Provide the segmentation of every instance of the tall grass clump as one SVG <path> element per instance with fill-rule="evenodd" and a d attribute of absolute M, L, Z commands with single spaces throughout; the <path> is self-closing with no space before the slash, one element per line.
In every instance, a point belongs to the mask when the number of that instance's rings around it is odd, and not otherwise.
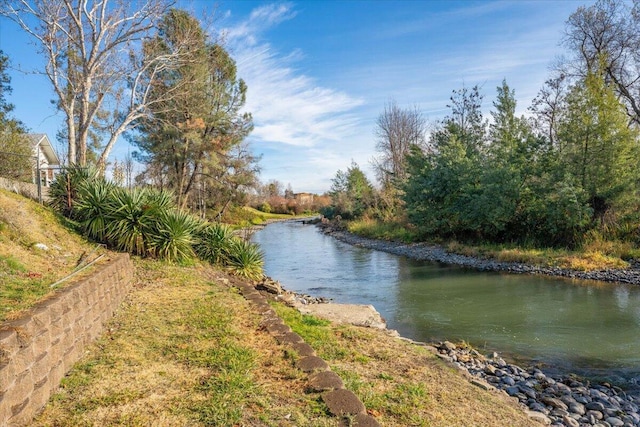
<path fill-rule="evenodd" d="M 194 256 L 193 246 L 196 242 L 197 230 L 203 226 L 200 220 L 186 212 L 175 209 L 166 209 L 159 214 L 154 228 L 149 235 L 149 240 L 148 245 L 149 249 L 156 257 L 174 262 L 186 262 L 192 260 Z"/>
<path fill-rule="evenodd" d="M 113 194 L 117 187 L 112 183 L 100 178 L 86 180 L 78 184 L 77 195 L 77 200 L 74 207 L 76 219 L 77 219 L 83 232 L 91 239 L 100 243 L 107 243 L 107 226 L 110 220 Z"/>
<path fill-rule="evenodd" d="M 98 174 L 95 168 L 83 167 L 73 165 L 63 168 L 56 176 L 49 189 L 50 206 L 67 218 L 75 219 L 76 215 L 75 206 L 78 201 L 78 192 L 81 185 L 86 182 L 94 180 Z"/>
<path fill-rule="evenodd" d="M 255 280 L 260 279 L 263 275 L 263 269 L 264 261 L 262 253 L 257 245 L 239 238 L 234 238 L 231 242 L 229 254 L 228 255 L 227 266 L 232 273 L 246 278 Z"/>
<path fill-rule="evenodd" d="M 197 242 L 194 246 L 196 254 L 202 259 L 212 264 L 224 264 L 228 259 L 228 255 L 232 248 L 232 241 L 235 237 L 232 228 L 226 224 L 218 223 L 208 223 L 199 230 Z"/>
<path fill-rule="evenodd" d="M 118 187 L 113 193 L 113 197 L 110 204 L 111 216 L 108 225 L 107 238 L 114 244 L 116 248 L 136 255 L 149 255 L 149 240 L 157 226 L 159 216 L 164 213 L 165 205 L 157 203 L 157 196 L 146 189 L 139 189 L 127 190 Z M 165 201 L 163 196 L 160 201 Z"/>

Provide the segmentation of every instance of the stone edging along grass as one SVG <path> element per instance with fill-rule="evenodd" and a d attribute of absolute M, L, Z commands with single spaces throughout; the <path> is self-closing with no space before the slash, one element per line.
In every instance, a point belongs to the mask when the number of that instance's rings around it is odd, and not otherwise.
<path fill-rule="evenodd" d="M 331 371 L 327 363 L 317 356 L 313 348 L 288 326 L 283 321 L 270 306 L 265 298 L 250 283 L 233 283 L 246 299 L 251 302 L 254 307 L 262 316 L 262 325 L 280 344 L 288 347 L 300 356 L 296 364 L 297 368 L 308 374 L 308 384 L 311 391 L 322 393 L 322 398 L 332 415 L 346 419 L 352 418 L 352 424 L 361 427 L 375 427 L 380 425 L 376 419 L 367 413 L 364 405 L 361 401 L 352 391 L 345 389 L 342 379 L 335 373 Z"/>
<path fill-rule="evenodd" d="M 50 298 L 36 305 L 25 315 L 18 319 L 0 324 L 0 425 L 27 425 L 47 402 L 51 395 L 58 387 L 62 378 L 81 357 L 85 348 L 101 334 L 105 323 L 113 314 L 131 288 L 133 273 L 133 266 L 128 254 L 119 254 L 90 276 L 60 291 Z"/>

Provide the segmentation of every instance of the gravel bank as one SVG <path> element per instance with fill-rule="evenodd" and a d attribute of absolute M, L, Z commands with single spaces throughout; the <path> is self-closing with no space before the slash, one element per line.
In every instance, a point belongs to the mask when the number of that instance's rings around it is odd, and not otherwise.
<path fill-rule="evenodd" d="M 457 346 L 445 341 L 436 346 L 435 350 L 440 357 L 455 365 L 477 379 L 472 381 L 481 388 L 501 390 L 517 399 L 532 417 L 547 425 L 578 427 L 583 426 L 609 427 L 618 426 L 640 426 L 640 397 L 636 382 L 639 378 L 626 379 L 627 385 L 634 389 L 625 391 L 608 383 L 595 384 L 571 374 L 551 375 L 533 367 L 525 369 L 517 365 L 508 363 L 495 353 L 486 357 L 473 349 Z M 451 264 L 483 271 L 493 271 L 520 274 L 538 274 L 568 278 L 634 284 L 640 284 L 640 269 L 637 263 L 628 269 L 583 272 L 559 268 L 545 268 L 519 263 L 501 262 L 448 253 L 441 247 L 422 243 L 408 244 L 369 239 L 323 225 L 322 232 L 351 245 L 382 251 L 414 259 Z"/>
<path fill-rule="evenodd" d="M 487 259 L 483 259 L 449 253 L 441 247 L 422 243 L 407 244 L 398 242 L 392 242 L 365 238 L 347 232 L 322 225 L 321 228 L 324 233 L 346 243 L 356 246 L 382 251 L 415 259 L 457 265 L 482 271 L 489 271 L 506 272 L 516 274 L 538 274 L 576 279 L 635 284 L 640 286 L 640 267 L 636 264 L 627 269 L 614 269 L 588 272 L 565 269 L 557 267 L 541 267 L 519 263 L 503 262 Z"/>

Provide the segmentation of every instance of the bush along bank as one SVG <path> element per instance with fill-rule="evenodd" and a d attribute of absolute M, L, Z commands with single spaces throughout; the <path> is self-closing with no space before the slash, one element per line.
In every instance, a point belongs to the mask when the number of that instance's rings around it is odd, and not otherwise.
<path fill-rule="evenodd" d="M 409 244 L 398 242 L 371 239 L 355 235 L 327 224 L 320 224 L 321 230 L 326 234 L 351 245 L 372 249 L 407 257 L 416 260 L 437 262 L 485 271 L 505 272 L 515 274 L 539 274 L 574 279 L 624 283 L 640 285 L 640 269 L 637 263 L 626 269 L 612 269 L 593 271 L 580 271 L 556 267 L 543 267 L 514 262 L 504 262 L 488 259 L 483 259 L 462 255 L 447 252 L 444 248 L 424 243 L 415 243 Z"/>
<path fill-rule="evenodd" d="M 586 381 L 582 381 L 572 376 L 550 376 L 535 368 L 524 369 L 516 365 L 508 363 L 494 352 L 490 357 L 485 357 L 475 350 L 465 347 L 460 347 L 446 341 L 436 346 L 439 357 L 451 363 L 482 381 L 472 381 L 478 386 L 488 389 L 496 388 L 515 398 L 530 411 L 529 415 L 547 424 L 574 427 L 586 426 L 607 427 L 630 426 L 640 426 L 640 416 L 639 411 L 640 397 L 627 393 L 618 387 L 609 384 L 593 385 Z"/>

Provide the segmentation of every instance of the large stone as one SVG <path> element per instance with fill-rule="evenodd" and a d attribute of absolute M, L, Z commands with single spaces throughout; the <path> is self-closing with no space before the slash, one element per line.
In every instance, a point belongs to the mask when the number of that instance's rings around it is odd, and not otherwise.
<path fill-rule="evenodd" d="M 624 423 L 620 418 L 616 417 L 607 417 L 605 421 L 610 425 L 613 427 L 620 427 L 624 425 Z"/>
<path fill-rule="evenodd" d="M 288 332 L 281 335 L 276 336 L 276 340 L 281 344 L 285 344 L 289 345 L 296 344 L 304 342 L 304 341 L 297 333 L 293 332 Z"/>
<path fill-rule="evenodd" d="M 309 390 L 316 392 L 321 392 L 334 390 L 344 388 L 344 384 L 340 377 L 336 373 L 329 371 L 322 371 L 311 375 L 309 378 Z"/>
<path fill-rule="evenodd" d="M 386 323 L 379 313 L 375 309 L 372 305 L 341 304 L 333 303 L 324 303 L 322 304 L 296 304 L 296 308 L 303 314 L 313 315 L 338 323 L 343 323 L 380 329 L 386 329 Z"/>
<path fill-rule="evenodd" d="M 563 402 L 559 399 L 545 396 L 541 400 L 543 403 L 554 408 L 559 409 L 566 411 L 568 410 L 568 406 Z"/>
<path fill-rule="evenodd" d="M 381 427 L 380 423 L 372 416 L 364 413 L 360 413 L 351 419 L 352 420 L 346 419 L 342 419 L 340 426 L 349 427 Z"/>
<path fill-rule="evenodd" d="M 544 414 L 540 412 L 534 411 L 525 411 L 526 414 L 529 418 L 538 422 L 545 425 L 549 425 L 551 424 L 551 420 Z"/>
<path fill-rule="evenodd" d="M 316 354 L 312 347 L 308 344 L 304 342 L 299 342 L 291 345 L 291 347 L 298 355 L 302 357 L 307 356 L 316 356 Z"/>
<path fill-rule="evenodd" d="M 568 427 L 580 427 L 580 423 L 578 421 L 571 417 L 567 415 L 566 415 L 562 417 L 562 418 L 564 425 Z"/>
<path fill-rule="evenodd" d="M 590 402 L 585 405 L 586 409 L 600 412 L 604 412 L 604 406 L 601 402 L 597 402 L 593 401 L 591 402 Z"/>
<path fill-rule="evenodd" d="M 577 402 L 573 403 L 569 403 L 569 411 L 580 415 L 584 415 L 586 412 L 584 405 Z"/>
<path fill-rule="evenodd" d="M 282 294 L 283 290 L 279 282 L 268 278 L 264 278 L 261 282 L 256 285 L 256 289 L 260 290 L 264 290 L 272 294 L 276 294 L 277 295 Z"/>
<path fill-rule="evenodd" d="M 281 336 L 287 333 L 288 333 L 292 332 L 289 326 L 286 325 L 282 323 L 273 322 L 273 323 L 268 324 L 266 328 L 269 333 L 275 336 Z"/>
<path fill-rule="evenodd" d="M 303 371 L 308 373 L 313 372 L 326 371 L 330 369 L 326 362 L 322 359 L 316 356 L 307 356 L 302 358 L 297 362 L 296 366 Z"/>
<path fill-rule="evenodd" d="M 474 385 L 484 390 L 490 391 L 495 390 L 495 387 L 480 379 L 474 378 L 469 382 Z"/>
<path fill-rule="evenodd" d="M 345 389 L 339 389 L 328 392 L 323 395 L 323 399 L 331 414 L 342 417 L 347 416 L 354 416 L 365 411 L 365 406 L 353 392 Z"/>

